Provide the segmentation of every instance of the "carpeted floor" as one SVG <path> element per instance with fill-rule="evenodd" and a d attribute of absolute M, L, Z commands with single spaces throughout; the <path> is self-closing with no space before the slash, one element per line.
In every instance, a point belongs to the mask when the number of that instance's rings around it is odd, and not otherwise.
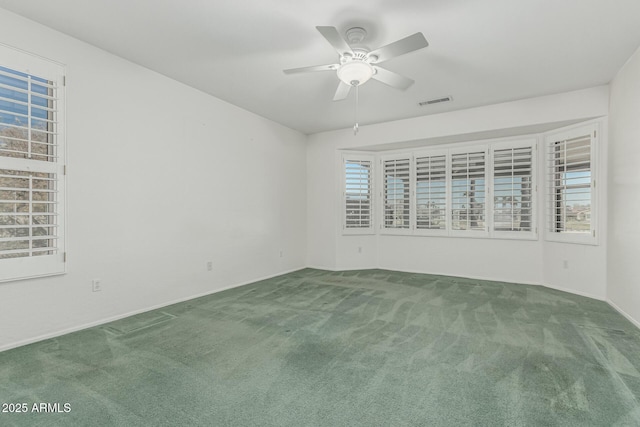
<path fill-rule="evenodd" d="M 29 413 L 0 413 L 0 425 L 84 426 L 113 425 L 185 426 L 190 425 L 229 426 L 383 426 L 421 425 L 428 426 L 640 426 L 640 331 L 605 303 L 541 287 L 375 270 L 351 272 L 330 272 L 308 269 L 175 305 L 61 337 L 0 353 L 0 403 L 27 403 Z M 55 414 L 31 412 L 34 403 L 58 403 Z"/>

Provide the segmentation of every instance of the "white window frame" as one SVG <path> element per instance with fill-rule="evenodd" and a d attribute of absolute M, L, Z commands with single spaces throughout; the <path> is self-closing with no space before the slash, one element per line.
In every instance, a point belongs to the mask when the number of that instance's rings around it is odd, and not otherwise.
<path fill-rule="evenodd" d="M 379 210 L 380 214 L 379 223 L 380 234 L 391 235 L 412 235 L 415 227 L 414 197 L 413 197 L 415 186 L 414 162 L 413 155 L 407 152 L 403 153 L 381 155 L 379 161 L 379 194 L 380 206 Z M 409 224 L 407 228 L 391 227 L 386 227 L 385 190 L 385 161 L 407 160 L 409 168 L 409 182 L 408 196 Z"/>
<path fill-rule="evenodd" d="M 413 217 L 412 227 L 415 235 L 428 236 L 448 236 L 451 224 L 450 181 L 450 157 L 448 149 L 431 149 L 429 150 L 421 150 L 414 153 L 413 158 L 413 167 L 412 171 L 413 191 L 412 195 L 413 205 L 412 207 Z M 417 163 L 418 159 L 429 157 L 440 157 L 445 156 L 445 222 L 446 225 L 444 229 L 421 229 L 417 227 L 417 223 L 418 217 L 417 212 L 418 206 Z"/>
<path fill-rule="evenodd" d="M 341 157 L 341 204 L 342 234 L 347 235 L 368 235 L 375 234 L 375 221 L 377 208 L 375 194 L 375 169 L 376 158 L 372 155 L 357 153 L 343 153 Z M 370 221 L 368 227 L 358 227 L 351 228 L 347 226 L 347 192 L 346 187 L 347 183 L 346 170 L 346 164 L 349 162 L 364 162 L 370 162 L 369 181 L 370 207 Z"/>
<path fill-rule="evenodd" d="M 54 254 L 0 259 L 0 282 L 62 274 L 66 273 L 66 251 L 65 247 L 66 223 L 66 205 L 65 201 L 66 171 L 64 85 L 64 67 L 60 64 L 0 44 L 0 65 L 9 69 L 54 82 L 57 96 L 55 118 L 55 127 L 57 150 L 57 160 L 52 162 L 29 159 L 0 156 L 0 169 L 4 169 L 28 172 L 49 173 L 56 174 L 56 211 L 57 219 L 56 223 L 57 231 L 55 237 L 56 242 Z"/>
<path fill-rule="evenodd" d="M 538 239 L 538 201 L 537 194 L 538 192 L 537 175 L 538 161 L 537 163 L 538 151 L 538 143 L 537 138 L 532 137 L 521 139 L 512 139 L 501 141 L 497 141 L 490 144 L 489 154 L 490 156 L 490 164 L 489 171 L 491 172 L 488 197 L 489 202 L 488 209 L 490 216 L 488 220 L 490 229 L 491 238 L 502 239 L 533 240 Z M 532 151 L 531 180 L 531 231 L 498 231 L 495 227 L 495 200 L 496 194 L 494 182 L 495 178 L 495 173 L 494 154 L 496 150 L 528 148 L 530 147 Z"/>
<path fill-rule="evenodd" d="M 597 195 L 598 151 L 600 145 L 601 127 L 599 122 L 584 123 L 545 133 L 544 156 L 545 193 L 544 214 L 544 238 L 548 241 L 577 244 L 598 245 L 598 199 Z M 591 139 L 590 146 L 590 169 L 591 179 L 590 190 L 591 194 L 590 231 L 585 233 L 571 232 L 554 232 L 550 230 L 553 191 L 550 169 L 553 160 L 550 156 L 550 146 L 559 141 L 569 140 L 583 135 L 590 135 Z"/>
<path fill-rule="evenodd" d="M 365 234 L 458 237 L 521 240 L 537 240 L 541 237 L 548 241 L 576 244 L 596 245 L 599 243 L 598 220 L 599 197 L 596 185 L 600 172 L 599 164 L 602 147 L 602 132 L 606 125 L 602 118 L 543 133 L 487 140 L 481 140 L 444 146 L 437 146 L 375 153 L 367 152 L 356 152 L 354 159 L 375 159 L 373 188 L 374 208 L 372 214 L 374 218 L 373 229 Z M 590 154 L 591 186 L 590 233 L 568 232 L 550 232 L 551 201 L 554 193 L 550 191 L 550 144 L 563 140 L 567 140 L 591 134 Z M 530 147 L 532 151 L 531 178 L 531 231 L 499 231 L 495 229 L 495 150 Z M 454 155 L 484 151 L 485 159 L 485 199 L 484 203 L 485 227 L 480 230 L 453 230 L 452 161 Z M 446 209 L 447 225 L 445 230 L 417 229 L 417 158 L 446 155 Z M 408 228 L 391 228 L 385 226 L 385 197 L 384 190 L 385 178 L 384 163 L 388 160 L 409 160 L 409 205 L 410 219 Z M 344 190 L 344 168 L 342 185 Z"/>
<path fill-rule="evenodd" d="M 484 144 L 480 145 L 470 145 L 457 148 L 453 148 L 449 150 L 449 173 L 448 177 L 449 181 L 449 224 L 450 236 L 462 237 L 485 238 L 490 237 L 489 230 L 489 216 L 490 212 L 488 208 L 487 203 L 491 196 L 488 176 L 490 161 L 488 145 Z M 484 212 L 485 220 L 483 229 L 467 230 L 457 230 L 453 229 L 453 170 L 453 156 L 459 154 L 479 153 L 483 151 L 485 162 L 484 173 L 485 193 Z"/>

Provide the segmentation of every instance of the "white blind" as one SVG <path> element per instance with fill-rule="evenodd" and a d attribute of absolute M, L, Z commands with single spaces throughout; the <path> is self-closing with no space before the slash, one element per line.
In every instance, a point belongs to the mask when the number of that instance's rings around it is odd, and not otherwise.
<path fill-rule="evenodd" d="M 345 223 L 344 225 L 346 229 L 367 229 L 372 228 L 372 161 L 368 160 L 350 160 L 344 159 L 345 187 L 344 193 L 345 197 Z"/>
<path fill-rule="evenodd" d="M 389 229 L 410 229 L 410 159 L 394 159 L 384 160 L 383 164 L 384 184 L 384 228 Z"/>
<path fill-rule="evenodd" d="M 9 69 L 0 66 L 0 155 L 8 157 L 21 158 L 45 161 L 55 161 L 57 157 L 56 142 L 56 114 L 57 88 L 54 82 Z"/>
<path fill-rule="evenodd" d="M 0 259 L 51 254 L 57 251 L 57 245 L 56 191 L 57 175 L 52 173 L 30 172 L 15 170 L 0 169 Z"/>
<path fill-rule="evenodd" d="M 548 230 L 553 233 L 591 233 L 592 166 L 591 151 L 592 142 L 591 133 L 564 140 L 551 142 L 548 146 L 547 169 L 549 186 L 548 191 L 549 198 L 548 209 Z"/>
<path fill-rule="evenodd" d="M 452 230 L 485 230 L 485 209 L 486 187 L 485 179 L 486 163 L 486 152 L 482 151 L 460 153 L 451 155 L 451 182 Z"/>
<path fill-rule="evenodd" d="M 533 147 L 529 145 L 524 147 L 497 149 L 493 151 L 493 184 L 494 188 L 493 221 L 493 227 L 496 232 L 507 231 L 531 231 L 533 214 L 532 205 L 533 159 Z"/>
<path fill-rule="evenodd" d="M 60 154 L 58 132 L 60 127 L 59 112 L 61 91 L 56 81 L 9 68 L 0 66 L 0 252 L 1 280 L 61 272 L 60 263 L 62 259 L 62 220 L 60 216 L 63 208 L 61 191 L 62 165 Z M 20 261 L 25 259 L 38 259 L 31 264 Z M 12 51 L 8 57 L 18 55 Z M 27 57 L 28 62 L 37 59 Z"/>
<path fill-rule="evenodd" d="M 433 229 L 446 230 L 446 182 L 447 178 L 446 173 L 446 155 L 435 155 L 433 156 L 425 156 L 416 158 L 415 163 L 416 185 L 416 229 Z"/>

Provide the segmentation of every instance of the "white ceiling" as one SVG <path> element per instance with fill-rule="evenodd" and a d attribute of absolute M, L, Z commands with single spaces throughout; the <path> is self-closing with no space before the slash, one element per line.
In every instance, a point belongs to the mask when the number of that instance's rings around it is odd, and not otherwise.
<path fill-rule="evenodd" d="M 442 112 L 607 84 L 640 44 L 640 0 L 634 0 L 215 0 L 0 0 L 0 6 L 101 48 L 253 112 L 307 134 L 352 126 L 354 115 L 354 93 L 344 101 L 332 102 L 338 80 L 334 72 L 285 75 L 283 69 L 337 62 L 337 54 L 314 26 L 336 26 L 341 33 L 353 26 L 362 26 L 370 33 L 365 43 L 372 49 L 421 31 L 430 43 L 430 47 L 387 61 L 384 67 L 412 78 L 417 82 L 404 92 L 372 80 L 360 88 L 359 120 L 361 125 Z M 448 95 L 453 96 L 453 102 L 419 108 L 418 102 Z"/>

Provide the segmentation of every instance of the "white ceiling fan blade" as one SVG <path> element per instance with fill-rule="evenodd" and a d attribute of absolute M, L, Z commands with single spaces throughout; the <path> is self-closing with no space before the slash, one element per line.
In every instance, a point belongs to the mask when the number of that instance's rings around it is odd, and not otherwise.
<path fill-rule="evenodd" d="M 347 42 L 339 33 L 335 27 L 329 26 L 317 26 L 316 28 L 325 38 L 336 50 L 340 56 L 344 56 L 346 52 L 347 53 L 354 57 L 354 54 L 351 48 Z"/>
<path fill-rule="evenodd" d="M 339 85 L 334 96 L 333 101 L 337 101 L 345 99 L 348 95 L 350 91 L 351 87 L 351 85 L 345 83 L 341 81 L 340 81 Z"/>
<path fill-rule="evenodd" d="M 303 67 L 299 68 L 289 69 L 282 70 L 286 74 L 304 73 L 308 72 L 327 71 L 332 71 L 336 70 L 339 66 L 339 64 L 326 64 L 328 65 L 323 65 Z"/>
<path fill-rule="evenodd" d="M 414 82 L 414 80 L 383 68 L 379 67 L 374 67 L 375 71 L 376 71 L 372 77 L 372 78 L 388 85 L 397 89 L 404 90 L 411 86 Z"/>
<path fill-rule="evenodd" d="M 380 63 L 404 54 L 427 47 L 428 43 L 423 34 L 419 32 L 382 47 L 374 50 L 369 53 L 367 57 L 372 58 L 371 63 Z M 378 59 L 373 60 L 374 56 Z"/>

